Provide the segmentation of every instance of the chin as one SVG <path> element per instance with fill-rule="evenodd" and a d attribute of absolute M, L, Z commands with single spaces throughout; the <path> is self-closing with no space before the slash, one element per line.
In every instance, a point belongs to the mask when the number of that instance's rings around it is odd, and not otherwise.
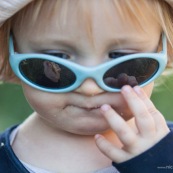
<path fill-rule="evenodd" d="M 94 135 L 99 133 L 100 134 L 105 132 L 109 130 L 110 130 L 110 128 L 108 124 L 106 123 L 102 123 L 104 124 L 90 124 L 83 126 L 81 126 L 77 128 L 68 130 L 68 132 L 79 135 Z"/>

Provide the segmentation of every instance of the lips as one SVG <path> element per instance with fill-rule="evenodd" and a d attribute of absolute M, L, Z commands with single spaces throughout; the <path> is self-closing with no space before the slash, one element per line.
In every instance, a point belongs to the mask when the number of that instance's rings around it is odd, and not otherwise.
<path fill-rule="evenodd" d="M 89 111 L 96 110 L 100 108 L 101 107 L 97 106 L 95 107 L 88 108 L 84 107 L 79 107 L 82 109 Z"/>
<path fill-rule="evenodd" d="M 80 115 L 80 116 L 84 115 L 87 116 L 88 114 L 88 117 L 91 112 L 92 115 L 99 114 L 100 114 L 100 109 L 99 111 L 100 107 L 101 106 L 96 106 L 92 107 L 94 106 L 90 107 L 83 106 L 73 105 L 69 105 L 65 107 L 64 110 L 70 113 L 71 115 L 72 113 L 72 112 L 76 114 L 76 115 Z"/>
<path fill-rule="evenodd" d="M 126 106 L 125 102 L 121 94 L 119 93 L 104 93 L 94 96 L 86 96 L 76 93 L 72 93 L 68 95 L 68 99 L 67 100 L 66 105 L 70 107 L 70 106 L 75 108 L 75 107 L 82 110 L 88 111 L 92 111 L 96 110 L 99 111 L 100 107 L 104 104 L 108 104 L 115 110 L 119 112 L 118 110 L 121 109 L 121 110 L 125 108 Z M 72 107 L 71 111 L 73 109 Z"/>
<path fill-rule="evenodd" d="M 102 106 L 101 105 L 98 105 L 94 106 L 75 106 L 85 110 L 90 111 L 98 109 Z"/>
<path fill-rule="evenodd" d="M 94 106 L 90 107 L 87 107 L 75 105 L 68 105 L 68 107 L 72 108 L 72 109 L 76 107 L 77 108 L 89 111 L 95 110 L 100 108 L 102 106 L 96 106 L 92 107 Z"/>

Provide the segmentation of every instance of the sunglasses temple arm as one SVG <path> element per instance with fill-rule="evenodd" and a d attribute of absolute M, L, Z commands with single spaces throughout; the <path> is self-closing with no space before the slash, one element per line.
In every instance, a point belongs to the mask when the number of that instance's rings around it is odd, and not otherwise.
<path fill-rule="evenodd" d="M 15 54 L 14 49 L 13 37 L 11 33 L 9 39 L 9 52 L 12 56 L 13 55 Z"/>
<path fill-rule="evenodd" d="M 167 40 L 166 35 L 163 31 L 162 36 L 162 45 L 163 53 L 166 54 L 167 54 Z"/>

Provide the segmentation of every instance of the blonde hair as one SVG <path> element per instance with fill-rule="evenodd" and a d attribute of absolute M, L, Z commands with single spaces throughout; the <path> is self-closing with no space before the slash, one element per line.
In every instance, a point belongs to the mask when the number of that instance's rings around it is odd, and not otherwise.
<path fill-rule="evenodd" d="M 66 17 L 69 10 L 71 8 L 78 11 L 80 17 L 84 17 L 84 20 L 79 20 L 84 22 L 86 27 L 89 35 L 92 40 L 91 27 L 91 16 L 89 12 L 86 7 L 88 7 L 89 2 L 93 1 L 79 0 L 50 0 L 52 1 L 44 0 L 38 0 L 34 1 L 28 5 L 11 18 L 4 23 L 0 30 L 0 74 L 1 80 L 10 80 L 14 78 L 14 75 L 10 67 L 8 60 L 9 55 L 8 50 L 8 40 L 11 28 L 14 26 L 18 26 L 18 29 L 22 28 L 23 22 L 29 19 L 33 19 L 30 23 L 34 27 L 37 25 L 40 29 L 43 21 L 43 15 L 45 21 L 50 20 L 55 13 L 59 12 L 58 20 L 63 21 L 60 23 L 67 23 Z M 172 62 L 173 56 L 173 10 L 169 4 L 163 0 L 141 0 L 140 3 L 143 3 L 147 8 L 151 8 L 152 3 L 152 14 L 155 18 L 162 29 L 165 33 L 167 37 L 168 41 L 168 46 L 169 62 Z M 108 0 L 98 0 L 97 4 L 98 3 L 107 3 L 107 2 L 111 3 L 111 7 L 116 8 L 121 15 L 123 20 L 125 16 L 135 24 L 141 27 L 142 23 L 141 21 L 145 21 L 145 15 L 144 17 L 139 4 L 139 0 L 126 0 L 122 1 L 112 0 L 106 1 Z M 107 9 L 108 10 L 105 6 L 105 13 Z"/>

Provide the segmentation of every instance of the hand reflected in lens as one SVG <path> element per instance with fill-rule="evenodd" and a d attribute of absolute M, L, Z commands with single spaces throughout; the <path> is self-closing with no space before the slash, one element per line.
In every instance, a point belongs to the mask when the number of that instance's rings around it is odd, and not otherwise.
<path fill-rule="evenodd" d="M 118 86 L 118 80 L 112 77 L 107 77 L 104 79 L 104 83 L 108 86 L 113 88 L 117 88 Z"/>
<path fill-rule="evenodd" d="M 44 61 L 43 66 L 44 64 L 44 72 L 46 77 L 50 79 L 50 80 L 54 82 L 58 82 L 60 78 L 60 73 L 61 69 L 58 64 L 56 64 L 53 62 L 48 61 Z"/>
<path fill-rule="evenodd" d="M 132 76 L 128 76 L 128 85 L 130 85 L 132 87 L 136 86 L 137 84 L 138 86 L 138 83 L 136 79 L 136 77 Z"/>
<path fill-rule="evenodd" d="M 121 88 L 125 85 L 130 85 L 132 87 L 136 86 L 137 85 L 138 85 L 137 79 L 133 76 L 129 76 L 125 73 L 122 73 L 118 75 L 117 78 L 112 77 L 108 77 L 104 79 L 104 82 L 109 86 L 113 88 Z"/>

